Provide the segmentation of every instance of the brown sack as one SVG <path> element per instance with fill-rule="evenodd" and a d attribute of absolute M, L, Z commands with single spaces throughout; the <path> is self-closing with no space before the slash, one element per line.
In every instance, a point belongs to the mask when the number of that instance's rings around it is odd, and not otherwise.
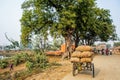
<path fill-rule="evenodd" d="M 91 57 L 93 54 L 93 52 L 85 51 L 81 53 L 81 57 Z"/>
<path fill-rule="evenodd" d="M 92 47 L 86 45 L 82 45 L 80 46 L 79 46 L 74 50 L 79 51 L 92 51 Z"/>
<path fill-rule="evenodd" d="M 80 51 L 76 51 L 74 52 L 73 52 L 71 56 L 74 57 L 81 57 L 81 52 Z"/>
<path fill-rule="evenodd" d="M 81 60 L 79 61 L 84 62 L 91 62 L 92 60 L 92 58 L 81 58 Z"/>
<path fill-rule="evenodd" d="M 81 58 L 80 61 L 82 62 L 86 62 L 86 58 Z"/>
<path fill-rule="evenodd" d="M 72 62 L 80 62 L 80 59 L 78 58 L 73 57 L 69 60 Z"/>

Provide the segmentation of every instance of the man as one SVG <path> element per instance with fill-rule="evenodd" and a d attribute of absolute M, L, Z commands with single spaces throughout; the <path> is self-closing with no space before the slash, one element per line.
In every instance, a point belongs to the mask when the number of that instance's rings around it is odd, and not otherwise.
<path fill-rule="evenodd" d="M 106 55 L 108 55 L 109 51 L 107 47 L 106 50 Z"/>
<path fill-rule="evenodd" d="M 13 70 L 13 63 L 11 63 L 10 66 L 10 71 Z"/>

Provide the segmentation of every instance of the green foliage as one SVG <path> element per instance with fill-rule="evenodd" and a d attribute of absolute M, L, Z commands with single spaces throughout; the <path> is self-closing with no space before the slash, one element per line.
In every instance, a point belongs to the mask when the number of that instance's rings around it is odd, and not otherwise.
<path fill-rule="evenodd" d="M 62 65 L 56 62 L 50 63 L 48 63 L 48 60 L 46 56 L 43 52 L 40 52 L 40 49 L 38 52 L 33 55 L 28 55 L 27 53 L 23 53 L 17 54 L 14 56 L 10 58 L 5 58 L 7 59 L 0 60 L 0 67 L 3 66 L 2 68 L 4 68 L 8 66 L 8 64 L 12 62 L 16 64 L 17 65 L 21 63 L 22 63 L 26 62 L 26 66 L 27 70 L 21 70 L 14 73 L 12 77 L 9 72 L 1 73 L 0 75 L 0 79 L 5 80 L 9 79 L 18 80 L 23 80 L 28 77 L 34 74 L 36 74 L 42 72 L 42 70 L 52 66 L 60 66 Z M 1 64 L 2 62 L 2 66 Z M 4 64 L 6 65 L 3 65 Z"/>
<path fill-rule="evenodd" d="M 39 54 L 40 50 L 41 49 L 34 49 L 35 54 Z"/>
<path fill-rule="evenodd" d="M 13 56 L 14 65 L 17 66 L 19 63 L 20 65 L 21 60 L 19 59 L 21 59 L 21 55 L 19 54 L 15 54 L 17 55 Z"/>
<path fill-rule="evenodd" d="M 74 36 L 74 39 L 77 46 L 78 42 L 86 44 L 91 45 L 96 41 L 100 40 L 101 41 L 106 41 L 110 40 L 110 37 L 112 36 L 111 40 L 112 39 L 116 39 L 115 27 L 112 23 L 112 19 L 110 17 L 110 11 L 105 9 L 98 8 L 96 5 L 95 0 L 80 0 L 78 3 L 76 10 L 75 8 L 76 12 L 76 16 L 77 14 L 76 21 L 76 25 L 77 25 L 74 33 L 76 33 L 72 36 Z"/>
<path fill-rule="evenodd" d="M 40 34 L 36 34 L 32 39 L 32 43 L 33 49 L 38 49 L 44 51 L 45 51 L 45 50 L 47 47 L 48 42 L 47 41 L 45 38 L 46 37 L 44 37 Z"/>
<path fill-rule="evenodd" d="M 9 51 L 11 49 L 15 49 L 20 47 L 20 46 L 19 42 L 12 39 L 9 39 L 6 33 L 5 32 L 5 36 L 8 41 L 12 43 L 13 44 L 8 45 Z"/>
<path fill-rule="evenodd" d="M 31 71 L 35 68 L 42 68 L 43 69 L 44 67 L 45 69 L 48 64 L 48 60 L 45 54 L 39 50 L 37 49 L 36 48 L 34 55 L 31 56 L 31 57 L 26 54 L 24 54 L 26 61 L 26 66 L 29 72 L 30 71 Z M 28 57 L 30 58 L 26 58 L 26 56 Z M 23 59 L 24 59 L 24 58 L 23 57 Z"/>
<path fill-rule="evenodd" d="M 30 61 L 31 60 L 30 55 L 29 55 L 26 53 L 19 53 L 21 54 L 17 54 L 12 57 L 12 59 L 15 66 L 16 64 L 16 66 L 21 63 L 23 63 L 27 61 Z"/>
<path fill-rule="evenodd" d="M 4 68 L 8 67 L 8 65 L 12 63 L 16 66 L 27 61 L 31 61 L 32 60 L 30 56 L 31 55 L 29 55 L 26 53 L 19 53 L 21 54 L 17 54 L 12 57 L 8 58 L 7 58 L 0 60 L 0 68 Z"/>
<path fill-rule="evenodd" d="M 106 45 L 108 49 L 111 48 L 111 44 L 106 44 Z"/>
<path fill-rule="evenodd" d="M 48 50 L 54 50 L 52 51 L 56 50 L 60 50 L 61 46 L 61 44 L 65 43 L 64 42 L 64 38 L 62 37 L 58 37 L 60 38 L 55 38 L 50 42 L 48 42 L 47 49 Z"/>
<path fill-rule="evenodd" d="M 32 70 L 34 65 L 33 62 L 28 61 L 26 62 L 26 66 L 29 72 L 30 71 Z"/>
<path fill-rule="evenodd" d="M 22 63 L 25 63 L 26 61 L 26 66 L 29 71 L 33 70 L 33 68 L 38 68 L 38 67 L 42 68 L 46 68 L 47 65 L 48 67 L 48 60 L 45 54 L 39 51 L 38 51 L 33 55 L 28 55 L 27 53 L 23 53 L 17 54 L 12 57 L 7 59 L 8 58 L 1 60 L 0 61 L 0 68 L 5 68 L 9 65 L 8 64 L 12 63 L 16 66 Z"/>
<path fill-rule="evenodd" d="M 37 66 L 41 68 L 45 68 L 47 66 L 48 60 L 46 56 L 47 55 L 41 54 L 36 54 L 35 57 L 35 61 Z"/>
<path fill-rule="evenodd" d="M 114 47 L 116 47 L 120 46 L 120 42 L 114 42 Z"/>
<path fill-rule="evenodd" d="M 29 55 L 26 53 L 22 53 L 20 54 L 21 56 L 21 61 L 25 62 L 26 61 L 30 61 L 30 55 Z"/>
<path fill-rule="evenodd" d="M 2 60 L 0 60 L 0 68 L 3 69 L 7 67 L 8 66 L 8 62 L 4 59 Z"/>
<path fill-rule="evenodd" d="M 25 45 L 29 42 L 31 41 L 31 36 L 33 36 L 35 34 L 41 34 L 46 40 L 49 33 L 55 38 L 57 38 L 62 35 L 69 44 L 67 45 L 70 45 L 72 41 L 75 42 L 75 45 L 78 45 L 79 41 L 80 43 L 84 43 L 90 45 L 91 45 L 96 41 L 100 40 L 101 41 L 106 41 L 111 40 L 109 39 L 115 40 L 117 36 L 116 37 L 115 27 L 112 23 L 112 20 L 110 15 L 110 11 L 105 9 L 100 9 L 102 8 L 97 7 L 95 0 L 67 0 L 63 1 L 59 0 L 35 0 L 37 1 L 31 0 L 27 0 L 22 4 L 23 14 L 21 20 L 21 33 L 22 31 L 21 39 L 23 44 Z"/>

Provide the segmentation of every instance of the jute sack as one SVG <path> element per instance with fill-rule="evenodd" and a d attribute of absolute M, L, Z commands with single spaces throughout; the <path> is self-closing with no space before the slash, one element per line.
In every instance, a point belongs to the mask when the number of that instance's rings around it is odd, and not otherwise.
<path fill-rule="evenodd" d="M 80 62 L 80 59 L 76 57 L 73 57 L 69 60 L 72 62 Z"/>
<path fill-rule="evenodd" d="M 81 60 L 79 61 L 84 62 L 92 62 L 92 58 L 81 58 Z"/>
<path fill-rule="evenodd" d="M 92 47 L 86 45 L 82 45 L 80 46 L 79 46 L 74 50 L 79 51 L 92 51 Z"/>
<path fill-rule="evenodd" d="M 73 52 L 71 56 L 74 57 L 81 57 L 81 52 L 80 51 L 76 51 L 74 52 Z"/>
<path fill-rule="evenodd" d="M 81 53 L 81 57 L 91 57 L 93 54 L 93 52 L 85 51 Z"/>

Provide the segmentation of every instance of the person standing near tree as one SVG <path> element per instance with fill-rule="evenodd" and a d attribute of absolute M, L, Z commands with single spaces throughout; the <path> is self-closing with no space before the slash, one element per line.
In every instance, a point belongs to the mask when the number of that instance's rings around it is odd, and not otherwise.
<path fill-rule="evenodd" d="M 13 70 L 13 63 L 10 63 L 10 71 Z"/>

